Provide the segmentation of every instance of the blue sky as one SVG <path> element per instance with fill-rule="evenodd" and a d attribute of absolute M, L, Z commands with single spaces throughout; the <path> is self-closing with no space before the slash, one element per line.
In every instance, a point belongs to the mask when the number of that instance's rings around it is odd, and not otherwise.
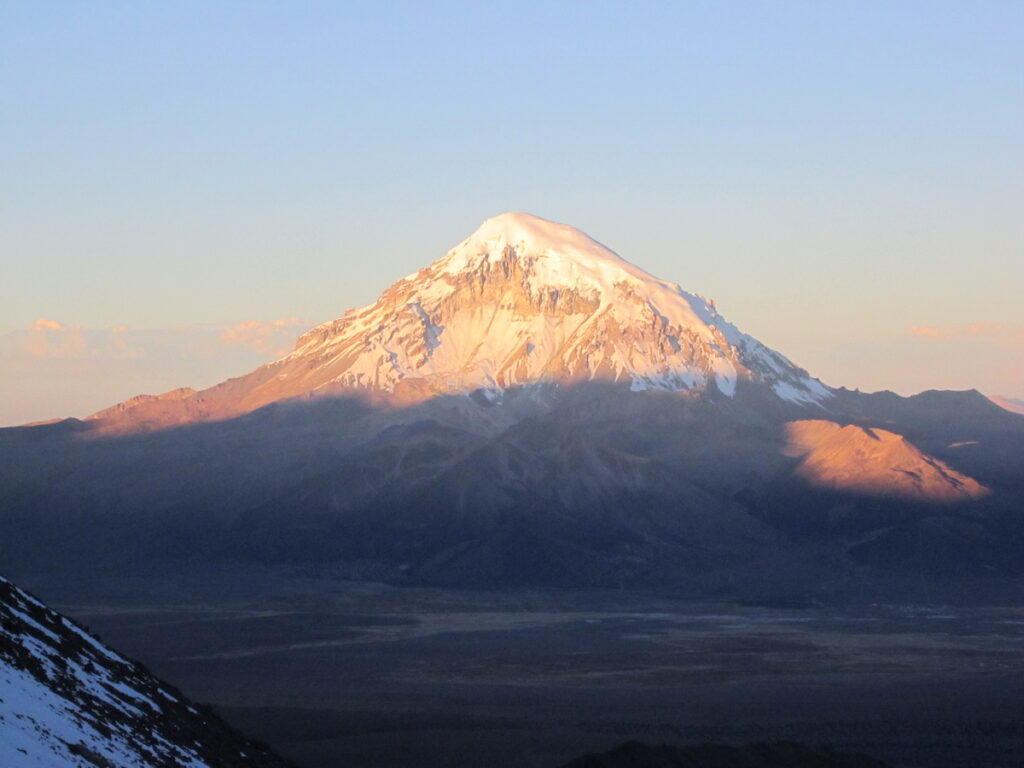
<path fill-rule="evenodd" d="M 136 393 L 135 387 L 205 386 L 252 359 L 196 363 L 186 343 L 158 377 L 144 343 L 129 371 L 92 375 L 105 346 L 64 356 L 59 378 L 74 380 L 77 401 L 52 383 L 50 354 L 27 355 L 24 334 L 42 317 L 94 338 L 99 330 L 231 329 L 242 323 L 325 320 L 372 299 L 390 283 L 443 254 L 490 215 L 519 209 L 578 226 L 650 272 L 716 299 L 723 315 L 832 384 L 910 392 L 933 386 L 1024 394 L 1024 4 L 923 2 L 547 3 L 0 3 L 0 386 L 9 396 L 0 423 L 66 413 Z"/>

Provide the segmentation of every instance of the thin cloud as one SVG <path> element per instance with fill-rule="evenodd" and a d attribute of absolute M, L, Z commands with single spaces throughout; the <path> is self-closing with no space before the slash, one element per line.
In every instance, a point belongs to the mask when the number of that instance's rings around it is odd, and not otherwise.
<path fill-rule="evenodd" d="M 291 349 L 297 336 L 313 323 L 297 318 L 283 318 L 271 321 L 247 321 L 228 327 L 217 325 L 199 325 L 157 329 L 134 329 L 122 324 L 107 328 L 86 328 L 67 325 L 55 319 L 39 318 L 26 328 L 0 336 L 0 359 L 25 361 L 47 359 L 80 360 L 118 360 L 170 356 L 183 360 L 212 358 L 244 351 L 250 363 L 257 364 L 271 357 L 287 354 Z"/>
<path fill-rule="evenodd" d="M 83 328 L 50 318 L 41 318 L 19 330 L 0 334 L 0 382 L 4 382 L 4 397 L 0 402 L 0 425 L 17 424 L 70 415 L 83 416 L 140 393 L 156 394 L 187 385 L 199 389 L 248 372 L 292 350 L 296 338 L 314 323 L 295 318 L 227 324 L 200 324 L 163 328 L 132 328 L 122 324 L 104 328 Z"/>
<path fill-rule="evenodd" d="M 296 335 L 296 328 L 307 327 L 309 323 L 298 318 L 282 318 L 271 322 L 257 321 L 246 321 L 225 329 L 220 338 L 225 344 L 239 344 L 262 354 L 282 355 L 287 353 Z"/>
<path fill-rule="evenodd" d="M 1024 325 L 979 322 L 970 324 L 943 326 L 915 326 L 910 328 L 910 334 L 916 337 L 940 341 L 975 340 L 993 343 L 1014 344 L 1024 344 Z"/>
<path fill-rule="evenodd" d="M 15 334 L 16 347 L 19 352 L 32 358 L 78 358 L 88 356 L 89 345 L 83 329 L 66 327 L 58 321 L 40 317 L 24 331 Z"/>
<path fill-rule="evenodd" d="M 45 318 L 38 318 L 35 322 L 28 327 L 28 331 L 60 331 L 64 330 L 64 326 L 58 321 Z"/>

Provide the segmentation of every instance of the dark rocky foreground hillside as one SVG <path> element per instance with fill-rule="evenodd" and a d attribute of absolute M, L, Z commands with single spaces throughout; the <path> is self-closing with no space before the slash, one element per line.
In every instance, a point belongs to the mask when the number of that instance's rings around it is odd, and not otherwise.
<path fill-rule="evenodd" d="M 171 686 L 156 679 L 143 666 L 112 651 L 79 626 L 0 577 L 0 767 L 15 768 L 22 766 L 66 766 L 73 768 L 285 768 L 289 765 L 264 745 L 247 739 L 206 708 L 192 703 Z"/>
<path fill-rule="evenodd" d="M 649 746 L 636 742 L 628 742 L 606 753 L 587 755 L 566 764 L 563 768 L 885 768 L 885 763 L 866 756 L 841 754 L 790 742 L 755 744 L 739 747 L 708 744 L 690 747 Z"/>

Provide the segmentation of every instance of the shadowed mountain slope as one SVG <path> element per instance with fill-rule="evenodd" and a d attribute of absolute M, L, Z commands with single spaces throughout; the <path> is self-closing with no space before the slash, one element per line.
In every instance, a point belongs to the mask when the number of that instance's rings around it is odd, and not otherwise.
<path fill-rule="evenodd" d="M 656 391 L 630 392 L 612 384 L 593 383 L 576 386 L 506 390 L 499 404 L 476 394 L 443 396 L 402 408 L 376 408 L 361 398 L 334 397 L 272 406 L 235 419 L 135 435 L 108 437 L 44 427 L 0 432 L 1 556 L 11 572 L 54 580 L 60 573 L 157 574 L 188 568 L 260 567 L 349 578 L 460 586 L 606 586 L 669 587 L 695 594 L 846 593 L 869 572 L 958 574 L 1014 580 L 1024 551 L 1019 520 L 1020 490 L 998 464 L 1005 444 L 1024 446 L 1024 432 L 948 429 L 944 446 L 971 438 L 976 481 L 992 494 L 951 503 L 813 485 L 799 472 L 803 458 L 788 455 L 787 426 L 805 411 L 798 405 L 766 401 L 759 390 L 739 387 L 734 398 Z M 940 477 L 965 477 L 953 447 Z M 905 449 L 917 462 L 939 461 L 910 444 Z"/>

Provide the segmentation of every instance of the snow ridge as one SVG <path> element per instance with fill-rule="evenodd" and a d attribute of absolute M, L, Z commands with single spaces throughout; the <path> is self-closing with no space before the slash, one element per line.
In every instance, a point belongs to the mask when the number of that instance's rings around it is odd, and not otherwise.
<path fill-rule="evenodd" d="M 0 764 L 5 768 L 74 766 L 78 767 L 115 766 L 122 768 L 211 768 L 230 765 L 284 766 L 284 762 L 232 732 L 212 714 L 201 712 L 174 689 L 152 677 L 144 668 L 116 654 L 75 624 L 51 610 L 24 591 L 0 577 Z"/>
<path fill-rule="evenodd" d="M 628 384 L 631 390 L 706 390 L 712 383 L 724 396 L 733 397 L 740 379 L 766 384 L 781 399 L 800 404 L 820 404 L 832 395 L 826 386 L 721 317 L 712 302 L 650 275 L 575 228 L 523 213 L 509 213 L 486 220 L 471 236 L 434 263 L 396 283 L 373 304 L 317 327 L 300 337 L 294 352 L 274 365 L 281 367 L 281 378 L 293 377 L 292 366 L 304 360 L 303 377 L 309 379 L 311 369 L 332 373 L 317 385 L 395 390 L 414 379 L 430 394 L 518 386 L 544 381 L 606 380 Z"/>

